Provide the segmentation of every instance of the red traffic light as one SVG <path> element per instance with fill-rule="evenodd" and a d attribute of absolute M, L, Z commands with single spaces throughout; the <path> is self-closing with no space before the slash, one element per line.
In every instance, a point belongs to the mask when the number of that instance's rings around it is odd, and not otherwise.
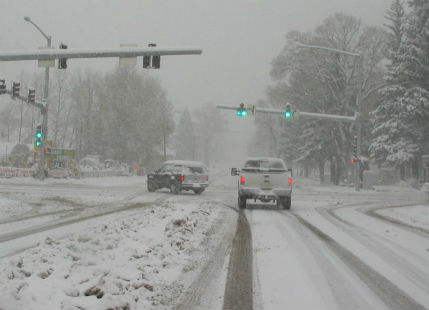
<path fill-rule="evenodd" d="M 350 161 L 350 163 L 354 164 L 356 161 L 356 159 L 355 158 L 351 158 Z"/>

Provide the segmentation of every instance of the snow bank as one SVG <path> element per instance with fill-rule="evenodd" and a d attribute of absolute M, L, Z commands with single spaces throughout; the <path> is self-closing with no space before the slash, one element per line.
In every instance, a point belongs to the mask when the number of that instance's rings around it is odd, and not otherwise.
<path fill-rule="evenodd" d="M 184 286 L 179 280 L 180 276 L 195 268 L 195 261 L 191 258 L 194 251 L 201 251 L 206 245 L 204 239 L 219 214 L 220 207 L 214 202 L 195 201 L 190 203 L 170 202 L 144 209 L 138 214 L 125 219 L 112 220 L 63 239 L 57 239 L 53 236 L 47 238 L 36 247 L 14 256 L 0 260 L 0 289 L 2 293 L 0 300 L 0 310 L 28 309 L 104 309 L 164 309 L 173 303 L 184 290 Z"/>

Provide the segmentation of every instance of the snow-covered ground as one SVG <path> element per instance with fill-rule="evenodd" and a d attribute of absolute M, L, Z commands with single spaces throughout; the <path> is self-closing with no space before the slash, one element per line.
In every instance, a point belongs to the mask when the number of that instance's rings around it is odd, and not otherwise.
<path fill-rule="evenodd" d="M 173 309 L 222 309 L 227 275 L 232 271 L 228 263 L 238 214 L 236 186 L 237 178 L 230 176 L 227 168 L 211 172 L 210 186 L 201 196 L 185 193 L 177 196 L 163 190 L 152 193 L 147 192 L 145 177 L 118 177 L 65 180 L 0 179 L 0 270 L 0 310 L 30 309 Z M 291 211 L 279 210 L 275 205 L 249 202 L 249 209 L 244 211 L 250 228 L 253 268 L 247 271 L 253 274 L 253 309 L 420 309 L 429 308 L 429 228 L 428 207 L 423 201 L 423 193 L 414 189 L 397 186 L 378 187 L 372 191 L 355 192 L 353 188 L 321 185 L 312 180 L 296 178 Z"/>
<path fill-rule="evenodd" d="M 3 260 L 0 275 L 0 285 L 2 293 L 0 308 L 9 309 L 101 309 L 120 307 L 132 309 L 160 309 L 164 305 L 168 305 L 183 292 L 183 284 L 177 281 L 183 273 L 195 269 L 195 263 L 191 255 L 202 246 L 210 227 L 219 214 L 219 207 L 214 203 L 180 203 L 164 202 L 163 204 L 147 208 L 138 213 L 122 219 L 111 219 L 98 226 L 84 230 L 62 239 L 48 237 L 37 247 Z"/>
<path fill-rule="evenodd" d="M 179 297 L 192 282 L 218 245 L 224 240 L 225 225 L 234 226 L 234 211 L 222 205 L 222 197 L 198 196 L 186 194 L 174 196 L 167 191 L 152 193 L 146 191 L 146 177 L 112 177 L 77 180 L 47 180 L 42 182 L 30 179 L 10 179 L 0 183 L 0 213 L 1 237 L 6 235 L 12 239 L 0 241 L 0 289 L 3 293 L 0 299 L 0 310 L 27 309 L 161 309 L 169 307 L 179 302 Z M 20 235 L 28 227 L 40 228 L 33 233 Z"/>
<path fill-rule="evenodd" d="M 394 208 L 388 208 L 377 211 L 378 213 L 408 224 L 414 226 L 429 230 L 429 204 L 424 205 L 418 205 L 406 207 Z"/>

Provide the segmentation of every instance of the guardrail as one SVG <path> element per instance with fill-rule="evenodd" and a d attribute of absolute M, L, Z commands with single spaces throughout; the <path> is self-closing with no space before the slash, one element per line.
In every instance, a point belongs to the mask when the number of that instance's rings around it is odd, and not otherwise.
<path fill-rule="evenodd" d="M 7 167 L 0 167 L 0 177 L 6 178 L 15 177 L 30 177 L 34 176 L 37 172 L 36 170 L 29 168 L 25 168 Z"/>

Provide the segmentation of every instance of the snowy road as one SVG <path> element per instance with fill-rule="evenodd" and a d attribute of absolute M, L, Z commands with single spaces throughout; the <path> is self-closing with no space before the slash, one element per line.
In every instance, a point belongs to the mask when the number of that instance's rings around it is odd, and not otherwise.
<path fill-rule="evenodd" d="M 382 206 L 383 210 L 388 210 L 389 205 L 396 207 L 419 203 L 419 197 L 391 192 L 387 195 L 376 193 L 364 195 L 346 191 L 342 193 L 323 192 L 307 195 L 298 190 L 292 212 L 287 212 L 280 210 L 269 210 L 257 205 L 245 212 L 252 231 L 254 262 L 254 309 L 429 309 L 429 235 L 425 229 L 413 227 L 399 220 L 390 220 L 385 216 L 381 217 L 377 212 Z"/>
<path fill-rule="evenodd" d="M 102 309 L 120 307 L 127 309 L 349 309 L 429 309 L 429 207 L 423 203 L 419 192 L 411 189 L 387 188 L 357 193 L 350 188 L 323 186 L 308 180 L 297 180 L 291 211 L 279 210 L 276 206 L 249 203 L 249 208 L 239 212 L 236 206 L 236 179 L 225 175 L 212 178 L 210 188 L 201 195 L 188 194 L 172 195 L 167 191 L 147 193 L 144 178 L 118 178 L 91 180 L 38 182 L 30 181 L 21 184 L 12 180 L 0 182 L 0 289 L 6 292 L 0 299 L 0 310 L 35 309 L 47 305 L 54 309 Z"/>

